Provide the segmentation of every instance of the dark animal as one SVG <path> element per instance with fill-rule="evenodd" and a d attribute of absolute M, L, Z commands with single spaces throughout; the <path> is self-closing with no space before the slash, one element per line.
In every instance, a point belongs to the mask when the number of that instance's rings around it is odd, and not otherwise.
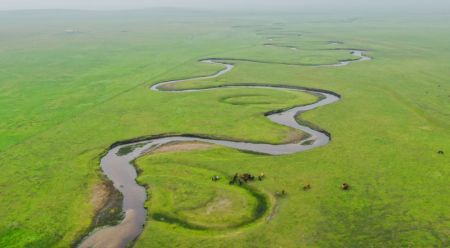
<path fill-rule="evenodd" d="M 251 175 L 250 173 L 246 173 L 242 174 L 236 173 L 233 177 L 231 181 L 228 183 L 231 185 L 236 183 L 240 183 L 238 184 L 241 185 L 250 181 L 254 181 L 255 180 L 255 176 Z M 263 172 L 262 175 L 257 178 L 260 180 L 262 180 L 264 176 Z"/>
<path fill-rule="evenodd" d="M 245 174 L 240 175 L 240 179 L 244 181 L 244 182 L 253 181 L 255 177 L 252 175 L 248 173 L 243 173 Z"/>
<path fill-rule="evenodd" d="M 344 182 L 341 186 L 342 189 L 345 190 L 349 190 L 350 186 L 349 184 L 345 183 Z"/>
<path fill-rule="evenodd" d="M 216 181 L 220 180 L 220 177 L 216 175 L 212 177 L 212 181 Z"/>
<path fill-rule="evenodd" d="M 282 192 L 277 192 L 276 191 L 275 196 L 280 197 L 282 197 L 286 195 L 288 193 L 284 190 L 280 191 Z"/>
<path fill-rule="evenodd" d="M 265 175 L 266 174 L 262 173 L 258 176 L 258 180 L 261 181 L 264 179 Z"/>
<path fill-rule="evenodd" d="M 233 185 L 237 182 L 238 178 L 238 173 L 236 173 L 233 177 L 231 181 L 228 183 L 231 185 Z"/>
<path fill-rule="evenodd" d="M 238 177 L 239 176 L 237 172 L 233 177 L 233 181 L 236 182 L 238 178 Z"/>
<path fill-rule="evenodd" d="M 311 189 L 311 185 L 310 184 L 306 184 L 308 185 L 303 186 L 303 190 L 306 191 Z"/>
<path fill-rule="evenodd" d="M 437 152 L 439 153 L 437 154 L 444 155 L 444 151 L 441 150 Z"/>

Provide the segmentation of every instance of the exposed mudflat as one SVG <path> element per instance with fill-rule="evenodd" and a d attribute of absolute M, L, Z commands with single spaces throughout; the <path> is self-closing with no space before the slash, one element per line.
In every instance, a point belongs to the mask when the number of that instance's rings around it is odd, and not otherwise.
<path fill-rule="evenodd" d="M 214 145 L 206 143 L 194 142 L 182 142 L 184 143 L 179 143 L 167 144 L 163 146 L 151 151 L 152 154 L 159 153 L 182 152 L 196 150 L 206 150 L 211 148 L 215 146 Z"/>

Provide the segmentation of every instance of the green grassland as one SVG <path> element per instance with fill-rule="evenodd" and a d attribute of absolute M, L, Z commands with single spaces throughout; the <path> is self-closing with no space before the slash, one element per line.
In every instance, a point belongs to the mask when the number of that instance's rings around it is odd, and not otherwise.
<path fill-rule="evenodd" d="M 99 169 L 99 156 L 114 142 L 142 136 L 161 134 L 202 134 L 223 138 L 275 143 L 288 141 L 294 131 L 269 122 L 263 115 L 267 111 L 313 102 L 317 97 L 301 93 L 260 89 L 225 89 L 191 93 L 152 92 L 147 87 L 161 81 L 213 74 L 222 66 L 197 63 L 202 58 L 228 58 L 237 66 L 230 73 L 212 80 L 186 82 L 176 87 L 184 88 L 243 83 L 251 83 L 304 86 L 332 90 L 344 96 L 340 102 L 305 114 L 301 117 L 332 133 L 333 141 L 325 147 L 302 153 L 276 157 L 245 153 L 221 147 L 198 151 L 152 154 L 136 161 L 141 172 L 138 181 L 149 186 L 149 220 L 143 234 L 134 244 L 138 247 L 448 247 L 450 230 L 450 166 L 450 88 L 448 62 L 450 54 L 449 16 L 382 15 L 364 16 L 358 14 L 332 15 L 272 14 L 251 16 L 246 13 L 224 13 L 212 15 L 205 12 L 151 10 L 130 12 L 109 12 L 47 11 L 1 12 L 0 20 L 0 247 L 68 247 L 84 235 L 93 220 L 95 207 L 92 203 L 94 188 L 104 180 Z M 322 68 L 289 64 L 327 64 L 353 58 L 348 51 L 333 48 L 365 48 L 375 60 L 337 68 Z M 266 179 L 241 187 L 228 185 L 227 178 L 237 172 L 266 173 Z M 351 191 L 345 192 L 338 187 L 344 182 L 351 184 Z M 221 175 L 222 181 L 211 182 L 212 175 Z M 281 190 L 288 192 L 284 198 L 275 196 Z M 309 183 L 313 188 L 303 192 L 302 186 Z M 346 42 L 342 44 L 327 44 L 330 40 Z M 266 208 L 262 213 L 257 212 L 262 202 Z M 282 47 L 264 46 L 268 42 Z"/>

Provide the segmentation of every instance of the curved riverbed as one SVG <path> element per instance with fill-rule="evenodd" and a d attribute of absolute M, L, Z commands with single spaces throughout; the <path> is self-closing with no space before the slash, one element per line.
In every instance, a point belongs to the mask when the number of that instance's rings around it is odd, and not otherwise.
<path fill-rule="evenodd" d="M 215 78 L 227 73 L 235 67 L 231 64 L 226 63 L 221 59 L 209 59 L 200 61 L 204 63 L 225 65 L 224 69 L 210 76 L 163 82 L 152 86 L 150 90 L 177 93 L 183 93 L 208 90 L 217 90 L 227 88 L 260 88 L 278 90 L 291 90 L 305 92 L 319 96 L 319 101 L 305 106 L 299 106 L 283 111 L 276 111 L 270 114 L 266 114 L 267 118 L 273 122 L 299 130 L 310 135 L 299 143 L 277 144 L 260 144 L 237 141 L 225 140 L 191 136 L 177 136 L 150 138 L 138 141 L 122 142 L 118 146 L 113 146 L 101 160 L 101 167 L 105 175 L 114 183 L 114 187 L 123 194 L 123 209 L 125 218 L 120 224 L 95 231 L 85 238 L 78 247 L 125 247 L 139 236 L 142 232 L 147 219 L 147 211 L 144 207 L 147 197 L 145 188 L 136 182 L 137 172 L 132 162 L 150 150 L 154 149 L 172 142 L 190 142 L 195 141 L 216 144 L 241 150 L 273 155 L 279 155 L 296 153 L 327 145 L 330 141 L 330 135 L 325 131 L 318 131 L 304 125 L 299 124 L 296 120 L 297 115 L 316 108 L 336 102 L 340 99 L 339 95 L 330 91 L 291 86 L 277 86 L 253 84 L 249 85 L 232 85 L 211 87 L 204 89 L 165 90 L 164 86 L 190 81 Z M 332 65 L 322 65 L 320 66 L 344 66 L 353 62 L 370 60 L 371 58 L 365 55 L 365 51 L 359 50 L 351 50 L 352 54 L 360 58 L 356 60 L 342 61 Z M 131 145 L 134 149 L 130 153 L 123 155 L 118 151 Z"/>

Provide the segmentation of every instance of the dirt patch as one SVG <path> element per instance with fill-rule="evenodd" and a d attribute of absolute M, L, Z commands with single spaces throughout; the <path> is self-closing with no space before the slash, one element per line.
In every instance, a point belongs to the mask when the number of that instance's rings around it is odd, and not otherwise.
<path fill-rule="evenodd" d="M 206 143 L 196 142 L 172 142 L 174 143 L 169 143 L 153 150 L 152 149 L 151 153 L 161 153 L 180 152 L 196 150 L 206 150 L 210 149 L 215 146 L 214 145 Z"/>
<path fill-rule="evenodd" d="M 105 182 L 95 186 L 93 190 L 93 197 L 91 201 L 95 208 L 96 216 L 92 225 L 94 228 L 118 223 L 122 218 L 122 196 L 119 191 L 115 189 L 111 182 Z"/>
<path fill-rule="evenodd" d="M 102 183 L 94 186 L 93 192 L 93 196 L 91 202 L 94 206 L 95 207 L 95 211 L 97 212 L 105 206 L 108 200 L 108 197 L 110 193 L 106 184 Z"/>
<path fill-rule="evenodd" d="M 126 215 L 125 219 L 119 224 L 115 226 L 109 227 L 99 230 L 82 243 L 78 248 L 96 248 L 94 247 L 103 248 L 110 248 L 125 247 L 128 242 L 128 238 L 133 231 L 135 231 L 133 224 L 133 219 L 136 218 L 136 214 L 131 209 Z"/>
<path fill-rule="evenodd" d="M 98 228 L 110 225 L 115 225 L 120 222 L 123 218 L 122 207 L 122 202 L 123 198 L 120 192 L 114 188 L 113 183 L 109 181 L 105 181 L 94 186 L 93 191 L 93 195 L 91 199 L 91 203 L 93 204 L 95 212 L 95 216 L 93 221 L 88 229 L 85 233 L 89 233 L 94 230 Z M 83 238 L 81 238 L 74 242 L 73 247 L 77 247 L 83 242 Z"/>
<path fill-rule="evenodd" d="M 285 143 L 297 143 L 310 137 L 310 135 L 304 132 L 296 130 L 290 130 L 287 134 L 286 138 L 284 140 Z"/>

